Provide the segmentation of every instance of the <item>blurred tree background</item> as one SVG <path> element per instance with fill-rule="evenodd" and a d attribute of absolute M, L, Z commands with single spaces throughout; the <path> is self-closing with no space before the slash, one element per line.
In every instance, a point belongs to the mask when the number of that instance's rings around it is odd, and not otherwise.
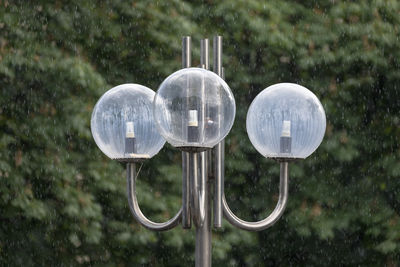
<path fill-rule="evenodd" d="M 200 38 L 221 34 L 224 38 L 224 63 L 227 81 L 234 93 L 238 109 L 234 126 L 226 141 L 226 172 L 225 191 L 232 210 L 246 220 L 262 219 L 274 208 L 278 192 L 278 164 L 259 156 L 248 140 L 244 123 L 247 110 L 253 98 L 267 86 L 280 82 L 296 82 L 312 90 L 321 100 L 327 115 L 326 135 L 319 149 L 308 159 L 290 165 L 290 194 L 288 207 L 282 219 L 270 229 L 255 234 L 236 229 L 225 222 L 222 230 L 213 232 L 213 266 L 356 266 L 398 266 L 400 258 L 400 2 L 396 0 L 354 1 L 288 1 L 241 0 L 237 1 L 122 1 L 69 0 L 45 1 L 0 0 L 0 266 L 73 266 L 77 265 L 112 266 L 189 266 L 194 264 L 194 230 L 175 229 L 164 233 L 154 233 L 138 225 L 130 214 L 126 198 L 124 166 L 105 157 L 97 148 L 91 136 L 89 124 L 92 109 L 99 97 L 113 86 L 130 82 L 143 84 L 155 90 L 165 77 L 180 68 L 181 36 L 192 35 L 194 50 L 194 66 L 198 64 Z M 165 221 L 177 212 L 181 204 L 181 154 L 167 145 L 156 157 L 143 165 L 139 181 L 139 199 L 144 213 L 156 221 Z"/>

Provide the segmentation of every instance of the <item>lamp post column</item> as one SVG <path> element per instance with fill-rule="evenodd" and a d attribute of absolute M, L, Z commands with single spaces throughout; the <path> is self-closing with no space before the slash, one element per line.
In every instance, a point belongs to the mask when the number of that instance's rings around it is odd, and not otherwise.
<path fill-rule="evenodd" d="M 182 229 L 191 229 L 191 220 L 190 197 L 191 188 L 190 190 L 189 172 L 188 168 L 189 154 L 188 152 L 182 152 Z M 191 67 L 191 36 L 186 36 L 182 38 L 182 68 L 187 68 Z"/>
<path fill-rule="evenodd" d="M 222 228 L 222 197 L 224 190 L 224 153 L 225 141 L 223 140 L 212 149 L 214 159 L 214 177 L 215 181 L 214 186 L 214 199 L 213 220 L 214 228 Z M 213 71 L 218 75 L 224 79 L 222 72 L 222 36 L 214 36 L 213 43 L 213 60 L 214 62 Z"/>
<path fill-rule="evenodd" d="M 201 183 L 204 187 L 203 190 L 203 194 L 204 199 L 202 202 L 204 210 L 204 222 L 200 225 L 196 225 L 196 235 L 195 258 L 195 267 L 211 267 L 211 241 L 212 237 L 211 226 L 211 205 L 210 190 L 211 184 L 209 180 L 209 176 L 207 170 L 207 165 L 208 161 L 207 152 L 199 152 L 200 174 Z M 203 68 L 208 69 L 209 67 L 209 43 L 208 39 L 201 39 L 201 53 L 200 64 Z"/>

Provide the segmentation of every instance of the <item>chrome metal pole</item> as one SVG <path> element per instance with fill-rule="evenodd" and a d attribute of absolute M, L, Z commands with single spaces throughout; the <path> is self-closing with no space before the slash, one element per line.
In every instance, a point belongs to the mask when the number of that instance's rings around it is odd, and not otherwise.
<path fill-rule="evenodd" d="M 211 267 L 211 247 L 212 249 L 211 241 L 212 237 L 211 228 L 211 217 L 210 194 L 210 187 L 211 185 L 208 178 L 207 165 L 208 164 L 206 151 L 199 153 L 200 175 L 200 183 L 203 188 L 203 196 L 202 203 L 204 210 L 204 219 L 202 225 L 196 225 L 196 235 L 195 258 L 195 267 Z M 208 39 L 202 39 L 200 45 L 201 43 L 201 53 L 200 64 L 207 70 L 209 66 L 209 44 Z"/>
<path fill-rule="evenodd" d="M 211 267 L 211 226 L 210 214 L 211 212 L 209 204 L 210 199 L 209 196 L 209 189 L 210 185 L 207 181 L 207 176 L 205 170 L 206 164 L 206 160 L 203 153 L 197 153 L 189 152 L 189 159 L 188 163 L 190 172 L 190 180 L 192 188 L 192 195 L 191 210 L 194 224 L 196 228 L 195 262 L 196 267 Z"/>
<path fill-rule="evenodd" d="M 182 152 L 182 227 L 185 229 L 191 229 L 191 221 L 190 200 L 190 193 L 189 172 L 187 163 L 189 159 L 189 154 L 186 152 Z M 186 36 L 182 38 L 182 68 L 187 68 L 191 66 L 191 36 Z"/>
<path fill-rule="evenodd" d="M 188 152 L 189 157 L 187 162 L 188 168 L 188 173 L 190 178 L 191 196 L 191 209 L 192 217 L 196 230 L 202 227 L 204 224 L 206 210 L 205 209 L 206 176 L 205 172 L 202 171 L 204 167 L 204 158 L 201 153 L 195 152 Z"/>
<path fill-rule="evenodd" d="M 184 36 L 182 39 L 182 68 L 187 68 L 191 67 L 191 37 L 189 36 Z"/>
<path fill-rule="evenodd" d="M 201 227 L 196 228 L 195 263 L 195 267 L 211 267 L 212 258 L 211 255 L 211 247 L 212 249 L 211 241 L 212 237 L 211 230 L 211 219 L 210 200 L 209 195 L 210 183 L 206 181 L 205 196 L 204 200 L 205 213 L 204 222 Z"/>
<path fill-rule="evenodd" d="M 215 178 L 214 187 L 214 195 L 213 222 L 214 228 L 222 228 L 222 218 L 223 212 L 222 205 L 222 201 L 224 182 L 224 149 L 225 143 L 223 139 L 222 141 L 213 148 L 214 164 L 214 180 Z M 222 76 L 222 36 L 214 36 L 213 43 L 213 70 L 217 75 Z M 222 111 L 218 111 L 219 113 Z"/>
<path fill-rule="evenodd" d="M 201 39 L 200 46 L 200 62 L 201 68 L 208 69 L 209 67 L 209 57 L 208 59 L 209 51 L 209 44 L 208 39 Z M 201 122 L 202 129 L 200 133 L 201 137 L 200 136 L 201 141 L 203 141 L 205 137 L 206 123 L 207 119 L 206 118 L 206 108 L 205 101 L 201 101 L 201 104 L 200 115 L 202 123 Z M 206 96 L 205 94 L 206 90 L 205 86 L 206 86 L 204 77 L 203 79 L 202 77 L 201 86 L 201 98 L 205 100 Z M 206 158 L 206 153 L 202 153 Z"/>
<path fill-rule="evenodd" d="M 217 75 L 221 76 L 222 72 L 222 36 L 217 36 L 219 35 L 215 36 L 214 35 L 213 42 L 213 70 Z"/>
<path fill-rule="evenodd" d="M 200 51 L 201 53 L 200 64 L 205 66 L 203 67 L 208 70 L 209 68 L 209 42 L 208 38 L 204 38 L 206 39 L 202 39 L 200 45 Z"/>

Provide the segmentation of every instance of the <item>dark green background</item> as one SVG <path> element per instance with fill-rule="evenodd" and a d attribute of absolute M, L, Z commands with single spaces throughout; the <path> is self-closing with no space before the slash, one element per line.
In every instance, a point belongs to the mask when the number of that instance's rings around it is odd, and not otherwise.
<path fill-rule="evenodd" d="M 171 73 L 179 69 L 181 62 L 181 36 L 192 35 L 194 50 L 194 65 L 198 64 L 200 38 L 221 34 L 224 38 L 224 63 L 226 79 L 236 97 L 237 111 L 235 123 L 226 141 L 226 177 L 225 186 L 228 202 L 235 213 L 247 220 L 263 219 L 274 208 L 278 192 L 278 164 L 259 155 L 248 141 L 244 123 L 247 110 L 253 98 L 267 86 L 280 82 L 294 82 L 309 88 L 320 98 L 327 115 L 326 135 L 319 149 L 306 160 L 290 165 L 290 195 L 288 207 L 282 219 L 270 229 L 255 234 L 236 229 L 225 222 L 222 230 L 213 233 L 213 266 L 396 266 L 400 258 L 400 147 L 400 2 L 395 0 L 365 1 L 263 1 L 250 0 L 228 1 L 78 1 L 22 1 L 0 0 L 0 266 L 72 266 L 76 265 L 113 266 L 189 266 L 194 264 L 194 230 L 183 230 L 179 227 L 169 232 L 157 233 L 146 230 L 134 221 L 127 207 L 124 166 L 105 157 L 97 148 L 91 136 L 89 125 L 91 112 L 96 101 L 106 90 L 123 83 L 139 83 L 154 89 Z M 142 166 L 138 196 L 144 213 L 157 222 L 166 220 L 177 212 L 181 204 L 181 153 L 167 145 L 156 157 Z"/>

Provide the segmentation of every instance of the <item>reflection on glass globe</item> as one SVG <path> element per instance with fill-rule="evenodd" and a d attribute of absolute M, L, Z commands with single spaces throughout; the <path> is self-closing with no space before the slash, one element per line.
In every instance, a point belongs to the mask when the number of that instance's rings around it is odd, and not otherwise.
<path fill-rule="evenodd" d="M 212 72 L 201 68 L 187 68 L 178 71 L 170 75 L 160 86 L 156 94 L 154 101 L 154 115 L 157 126 L 161 135 L 172 145 L 186 151 L 202 151 L 211 148 L 220 142 L 229 132 L 233 124 L 236 110 L 234 97 L 228 85 L 219 76 Z"/>
<path fill-rule="evenodd" d="M 296 84 L 288 83 L 281 83 L 270 86 L 257 95 L 253 101 L 247 113 L 246 126 L 249 137 L 254 147 L 263 155 L 270 158 L 282 158 L 291 159 L 300 158 L 304 159 L 315 151 L 322 141 L 325 132 L 326 124 L 325 112 L 318 98 L 310 91 L 304 87 Z"/>
<path fill-rule="evenodd" d="M 165 139 L 161 137 L 157 130 L 153 119 L 152 104 L 155 92 L 148 88 L 137 84 L 124 84 L 115 87 L 106 92 L 99 100 L 94 108 L 91 119 L 91 129 L 94 140 L 103 153 L 112 159 L 123 161 L 135 161 L 150 158 L 159 152 L 165 143 Z"/>

